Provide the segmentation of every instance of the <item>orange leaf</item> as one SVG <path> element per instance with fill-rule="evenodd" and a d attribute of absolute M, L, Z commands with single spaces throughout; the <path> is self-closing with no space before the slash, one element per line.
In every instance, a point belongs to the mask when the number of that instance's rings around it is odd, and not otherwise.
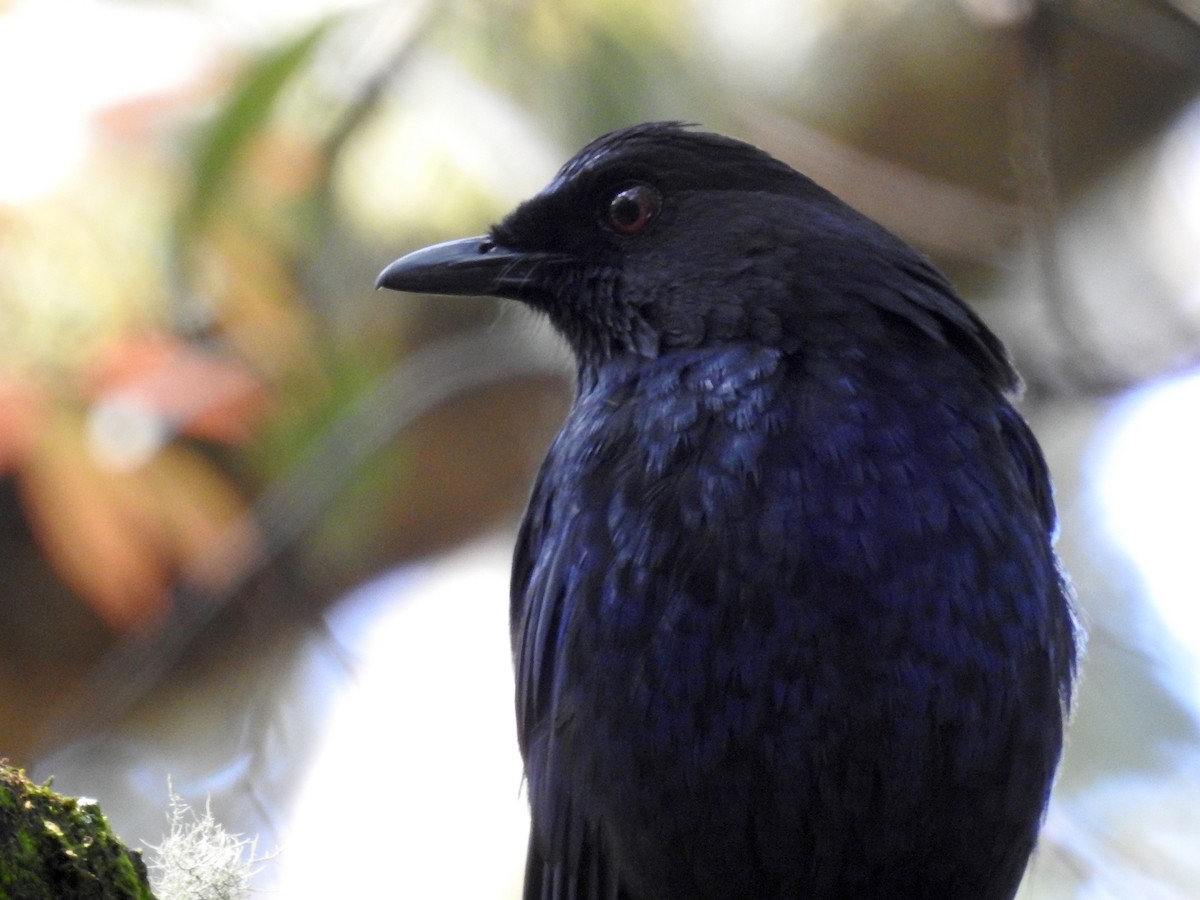
<path fill-rule="evenodd" d="M 20 467 L 28 457 L 37 439 L 46 412 L 44 397 L 32 386 L 0 374 L 0 475 L 8 474 Z"/>
<path fill-rule="evenodd" d="M 209 587 L 220 587 L 243 566 L 258 545 L 256 533 L 248 526 L 247 505 L 230 482 L 203 455 L 171 446 L 131 473 L 99 466 L 86 446 L 81 422 L 63 415 L 47 429 L 38 450 L 17 476 L 27 516 L 42 548 L 62 579 L 116 631 L 148 626 L 164 612 L 170 587 L 184 574 Z"/>
<path fill-rule="evenodd" d="M 127 339 L 112 346 L 96 366 L 88 392 L 99 403 L 114 401 L 136 404 L 162 420 L 167 430 L 217 442 L 235 443 L 247 440 L 269 406 L 267 387 L 247 366 L 236 359 L 206 350 L 169 335 L 144 335 Z"/>
<path fill-rule="evenodd" d="M 115 630 L 127 630 L 154 620 L 164 611 L 171 569 L 164 547 L 155 539 L 152 521 L 132 501 L 128 476 L 97 469 L 86 451 L 78 425 L 61 418 L 47 427 L 37 450 L 18 474 L 18 484 L 28 520 L 43 552 L 64 581 Z"/>

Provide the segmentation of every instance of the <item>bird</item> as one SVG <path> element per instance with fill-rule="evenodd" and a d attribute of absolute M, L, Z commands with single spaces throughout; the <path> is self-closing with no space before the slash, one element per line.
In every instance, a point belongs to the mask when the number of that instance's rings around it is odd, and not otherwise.
<path fill-rule="evenodd" d="M 1005 347 L 922 254 L 794 169 L 750 144 L 677 122 L 651 122 L 609 132 L 585 145 L 537 195 L 521 203 L 484 235 L 442 243 L 404 255 L 381 271 L 376 287 L 426 294 L 490 296 L 518 301 L 548 318 L 575 360 L 575 397 L 537 475 L 515 544 L 510 602 L 517 728 L 531 813 L 524 900 L 1006 900 L 1015 894 L 1037 840 L 1063 747 L 1081 639 L 1071 586 L 1054 549 L 1058 526 L 1046 461 L 1016 402 L 1022 384 Z"/>

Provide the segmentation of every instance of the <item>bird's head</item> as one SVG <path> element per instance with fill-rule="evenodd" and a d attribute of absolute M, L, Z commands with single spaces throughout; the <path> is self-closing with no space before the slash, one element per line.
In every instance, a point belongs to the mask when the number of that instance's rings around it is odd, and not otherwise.
<path fill-rule="evenodd" d="M 669 350 L 752 340 L 794 352 L 831 337 L 886 341 L 891 327 L 907 329 L 959 350 L 999 388 L 1010 389 L 1017 382 L 1003 348 L 922 257 L 897 238 L 785 164 L 749 144 L 671 123 L 648 123 L 608 133 L 584 147 L 539 194 L 519 206 L 483 236 L 447 242 L 416 251 L 388 265 L 378 278 L 377 287 L 421 293 L 495 296 L 519 300 L 545 313 L 569 342 L 583 366 L 623 355 L 653 357 Z"/>

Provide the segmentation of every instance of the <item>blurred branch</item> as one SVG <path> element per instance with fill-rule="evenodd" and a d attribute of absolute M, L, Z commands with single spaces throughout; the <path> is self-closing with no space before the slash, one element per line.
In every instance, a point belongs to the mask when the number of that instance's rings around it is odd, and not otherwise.
<path fill-rule="evenodd" d="M 402 71 L 445 11 L 441 5 L 427 4 L 425 9 L 414 17 L 410 16 L 414 21 L 398 40 L 396 46 L 368 76 L 363 82 L 352 102 L 344 110 L 322 142 L 322 156 L 328 173 L 338 158 L 346 142 L 378 106 L 389 86 Z M 323 188 L 328 188 L 329 180 L 327 176 L 320 181 Z"/>
<path fill-rule="evenodd" d="M 1023 198 L 1023 209 L 1047 312 L 1074 376 L 1082 377 L 1091 354 L 1088 343 L 1075 331 L 1080 311 L 1063 268 L 1058 236 L 1059 206 L 1055 149 L 1056 71 L 1061 23 L 1045 2 L 1037 2 L 1029 17 L 1021 24 L 1016 36 L 1020 64 L 1017 88 L 1017 119 L 1014 129 L 1019 164 L 1016 168 Z"/>
<path fill-rule="evenodd" d="M 1001 249 L 1012 244 L 1020 230 L 1021 215 L 1018 206 L 984 196 L 978 192 L 927 175 L 856 148 L 829 135 L 784 116 L 771 114 L 760 107 L 752 109 L 743 121 L 749 140 L 801 171 L 860 210 L 927 251 L 953 259 L 974 262 L 990 262 Z"/>
<path fill-rule="evenodd" d="M 49 718 L 38 745 L 44 754 L 77 737 L 108 728 L 143 698 L 202 635 L 209 624 L 284 552 L 296 544 L 349 484 L 362 466 L 418 418 L 451 399 L 508 379 L 535 376 L 562 376 L 566 370 L 562 355 L 514 330 L 484 329 L 441 341 L 407 357 L 365 394 L 311 446 L 302 459 L 264 493 L 244 520 L 231 527 L 197 568 L 206 572 L 221 571 L 230 573 L 219 589 L 205 588 L 203 579 L 187 578 L 174 590 L 170 613 L 151 635 L 131 637 L 101 660 L 76 694 L 67 698 Z"/>
<path fill-rule="evenodd" d="M 1042 298 L 1055 338 L 1066 383 L 1073 392 L 1108 395 L 1138 383 L 1145 375 L 1123 369 L 1112 361 L 1089 332 L 1087 306 L 1081 302 L 1063 259 L 1057 170 L 1060 112 L 1060 51 L 1064 32 L 1079 25 L 1081 6 L 1091 11 L 1096 5 L 1039 0 L 1014 32 L 1020 61 L 1017 89 L 1015 133 L 1017 170 L 1034 263 L 1042 290 Z M 1157 13 L 1125 3 L 1120 9 L 1133 15 L 1133 22 L 1125 21 L 1121 31 L 1127 35 L 1141 34 L 1142 39 L 1132 43 L 1142 52 L 1149 52 L 1154 42 L 1147 40 L 1155 30 L 1146 26 Z M 1162 314 L 1177 319 L 1180 329 L 1191 330 L 1176 309 L 1163 307 Z M 1200 32 L 1192 34 L 1193 43 Z"/>
<path fill-rule="evenodd" d="M 1192 72 L 1200 72 L 1200 21 L 1200 4 L 1194 0 L 1165 0 L 1161 9 L 1158 5 L 1134 2 L 1114 3 L 1093 2 L 1054 3 L 1055 11 L 1074 26 L 1094 33 L 1140 54 Z"/>
<path fill-rule="evenodd" d="M 1200 3 L 1195 0 L 1167 0 L 1170 6 L 1189 19 L 1200 26 Z"/>

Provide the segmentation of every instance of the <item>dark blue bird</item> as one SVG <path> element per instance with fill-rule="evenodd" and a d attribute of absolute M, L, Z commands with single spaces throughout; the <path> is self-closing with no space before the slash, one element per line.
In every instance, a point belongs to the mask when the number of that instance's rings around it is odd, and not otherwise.
<path fill-rule="evenodd" d="M 670 124 L 647 124 L 607 134 L 585 147 L 546 188 L 481 237 L 433 246 L 400 259 L 380 274 L 379 285 L 402 291 L 511 297 L 544 313 L 569 342 L 578 364 L 577 396 L 536 482 L 516 547 L 511 592 L 518 728 L 532 811 L 525 900 L 768 900 L 772 898 L 1000 900 L 1013 897 L 1035 843 L 1059 760 L 1075 665 L 1075 628 L 1062 573 L 1052 547 L 1055 515 L 1045 463 L 1035 439 L 1009 401 L 1019 382 L 1003 347 L 922 255 L 797 172 L 750 145 Z"/>

